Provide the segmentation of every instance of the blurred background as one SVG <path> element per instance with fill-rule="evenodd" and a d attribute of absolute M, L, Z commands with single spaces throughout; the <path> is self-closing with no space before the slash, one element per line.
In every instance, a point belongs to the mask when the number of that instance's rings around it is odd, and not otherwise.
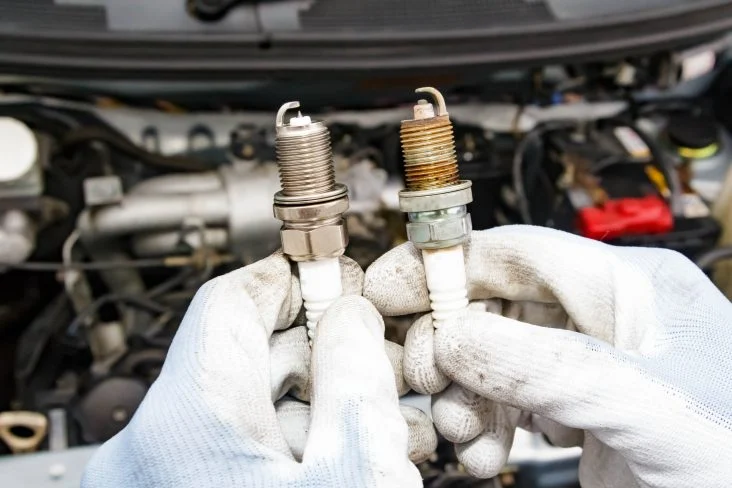
<path fill-rule="evenodd" d="M 338 181 L 349 186 L 349 255 L 363 267 L 406 238 L 397 196 L 403 186 L 398 124 L 410 116 L 417 86 L 436 86 L 445 96 L 454 126 L 461 176 L 473 182 L 472 220 L 476 229 L 521 223 L 551 227 L 619 245 L 664 247 L 682 252 L 705 270 L 728 296 L 732 296 L 732 135 L 732 2 L 717 0 L 507 0 L 459 1 L 362 0 L 2 0 L 0 12 L 0 486 L 77 486 L 85 463 L 97 447 L 124 427 L 158 374 L 179 321 L 196 289 L 207 279 L 261 258 L 278 248 L 280 222 L 272 216 L 272 195 L 280 188 L 274 158 L 274 115 L 281 103 L 298 99 L 306 112 L 330 127 Z M 519 431 L 505 472 L 493 480 L 475 480 L 466 475 L 447 441 L 420 469 L 428 487 L 521 487 L 566 488 L 577 486 L 578 448 L 554 448 L 541 435 Z M 387 319 L 388 338 L 401 343 L 413 317 Z"/>

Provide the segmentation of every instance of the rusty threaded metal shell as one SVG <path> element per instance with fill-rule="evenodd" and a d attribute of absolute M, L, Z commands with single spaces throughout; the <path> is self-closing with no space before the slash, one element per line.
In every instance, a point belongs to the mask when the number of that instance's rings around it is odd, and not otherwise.
<path fill-rule="evenodd" d="M 305 197 L 333 192 L 336 188 L 334 167 L 332 158 L 330 134 L 328 129 L 321 123 L 316 122 L 307 127 L 307 131 L 301 134 L 297 133 L 297 129 L 288 131 L 278 131 L 276 142 L 276 152 L 282 192 L 287 197 Z"/>
<path fill-rule="evenodd" d="M 407 190 L 412 191 L 418 191 L 442 188 L 460 183 L 452 123 L 447 115 L 424 119 L 403 121 L 401 125 L 400 137 L 405 166 L 405 179 Z"/>

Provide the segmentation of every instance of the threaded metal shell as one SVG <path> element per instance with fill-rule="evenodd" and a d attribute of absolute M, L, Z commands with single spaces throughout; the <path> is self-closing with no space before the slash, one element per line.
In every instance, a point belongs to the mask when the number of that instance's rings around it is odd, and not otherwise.
<path fill-rule="evenodd" d="M 332 157 L 330 135 L 329 130 L 321 123 L 313 123 L 303 131 L 295 130 L 278 131 L 276 139 L 276 152 L 282 190 L 282 194 L 288 197 L 308 197 L 333 192 L 336 188 L 334 167 Z"/>
<path fill-rule="evenodd" d="M 448 116 L 444 115 L 426 119 L 402 121 L 400 136 L 405 166 L 405 179 L 407 190 L 412 191 L 418 191 L 442 188 L 459 183 L 459 177 L 457 159 L 452 125 Z"/>

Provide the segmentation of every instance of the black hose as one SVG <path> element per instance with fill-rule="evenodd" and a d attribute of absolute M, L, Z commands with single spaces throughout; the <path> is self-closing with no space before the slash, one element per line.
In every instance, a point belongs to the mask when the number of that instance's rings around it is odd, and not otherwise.
<path fill-rule="evenodd" d="M 173 290 L 177 287 L 184 284 L 187 280 L 196 274 L 196 270 L 193 268 L 184 268 L 183 270 L 149 290 L 145 293 L 145 297 L 152 299 L 157 298 Z"/>
<path fill-rule="evenodd" d="M 634 124 L 629 124 L 632 128 L 649 149 L 653 160 L 664 175 L 670 192 L 669 205 L 673 214 L 678 215 L 684 205 L 681 200 L 683 192 L 679 178 L 673 163 L 668 156 L 659 146 L 655 141 Z"/>
<path fill-rule="evenodd" d="M 518 143 L 515 149 L 513 159 L 513 185 L 517 200 L 517 205 L 524 224 L 532 224 L 532 220 L 528 196 L 526 193 L 523 179 L 524 165 L 524 160 L 529 148 L 533 144 L 541 144 L 543 148 L 543 136 L 548 132 L 569 128 L 573 126 L 570 122 L 556 122 L 539 125 L 527 133 Z"/>
<path fill-rule="evenodd" d="M 21 105 L 0 105 L 0 115 L 13 118 L 22 122 L 38 132 L 43 132 L 52 136 L 59 138 L 75 127 L 69 124 L 69 120 L 51 117 L 37 106 L 32 106 L 25 104 Z"/>
<path fill-rule="evenodd" d="M 18 263 L 0 262 L 0 270 L 7 269 L 13 269 L 25 271 L 52 272 L 56 272 L 68 270 L 99 271 L 123 268 L 142 268 L 165 267 L 185 267 L 190 265 L 190 263 L 182 263 L 170 262 L 164 259 L 142 259 L 138 260 L 98 261 L 97 262 L 73 263 L 66 264 L 59 262 L 28 262 Z"/>
<path fill-rule="evenodd" d="M 199 172 L 209 170 L 208 166 L 194 159 L 182 156 L 167 156 L 151 153 L 133 143 L 120 134 L 116 134 L 102 127 L 87 126 L 69 131 L 62 139 L 61 146 L 66 150 L 71 150 L 79 146 L 93 142 L 101 142 L 108 145 L 113 149 L 131 158 L 141 162 L 161 169 L 185 172 Z"/>
<path fill-rule="evenodd" d="M 69 325 L 67 329 L 67 333 L 72 336 L 76 334 L 86 319 L 95 315 L 102 306 L 113 303 L 124 303 L 131 306 L 161 314 L 172 312 L 169 308 L 151 299 L 142 296 L 113 294 L 109 294 L 101 297 L 88 306 L 77 315 Z"/>
<path fill-rule="evenodd" d="M 709 271 L 717 263 L 724 260 L 732 259 L 732 246 L 727 246 L 714 249 L 697 258 L 696 263 L 698 267 L 705 271 Z"/>
<path fill-rule="evenodd" d="M 514 188 L 518 202 L 518 208 L 525 224 L 532 224 L 528 198 L 526 194 L 523 178 L 524 158 L 530 146 L 535 143 L 541 144 L 543 135 L 550 131 L 563 129 L 571 127 L 571 123 L 555 123 L 538 126 L 524 136 L 517 146 L 514 154 L 513 167 Z M 671 195 L 669 204 L 675 215 L 680 207 L 681 187 L 678 177 L 672 163 L 661 148 L 649 137 L 633 124 L 626 123 L 620 119 L 616 118 L 610 121 L 616 124 L 633 127 L 633 129 L 648 147 L 653 160 L 664 175 L 667 181 Z M 601 162 L 599 167 L 593 167 L 593 172 L 598 172 L 623 160 L 609 159 Z"/>
<path fill-rule="evenodd" d="M 532 224 L 532 220 L 530 212 L 528 196 L 526 195 L 523 177 L 523 165 L 525 156 L 528 148 L 532 143 L 541 142 L 541 136 L 542 132 L 536 131 L 532 131 L 523 138 L 519 142 L 514 153 L 513 164 L 513 175 L 514 189 L 517 200 L 517 206 L 524 224 Z"/>
<path fill-rule="evenodd" d="M 65 294 L 59 294 L 49 302 L 31 322 L 18 340 L 15 358 L 16 397 L 24 401 L 27 386 L 33 373 L 36 369 L 41 359 L 44 350 L 54 334 L 61 330 L 70 318 L 72 313 L 68 298 Z"/>

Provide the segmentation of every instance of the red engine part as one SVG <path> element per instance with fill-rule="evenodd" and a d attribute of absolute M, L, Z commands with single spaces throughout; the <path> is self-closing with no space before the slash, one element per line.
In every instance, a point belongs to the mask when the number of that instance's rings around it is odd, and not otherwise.
<path fill-rule="evenodd" d="M 673 217 L 667 203 L 655 196 L 640 198 L 627 198 L 611 200 L 600 207 L 590 207 L 581 209 L 578 213 L 578 229 L 583 236 L 597 240 L 609 240 L 628 235 L 651 234 L 657 234 L 669 232 L 673 227 Z"/>

